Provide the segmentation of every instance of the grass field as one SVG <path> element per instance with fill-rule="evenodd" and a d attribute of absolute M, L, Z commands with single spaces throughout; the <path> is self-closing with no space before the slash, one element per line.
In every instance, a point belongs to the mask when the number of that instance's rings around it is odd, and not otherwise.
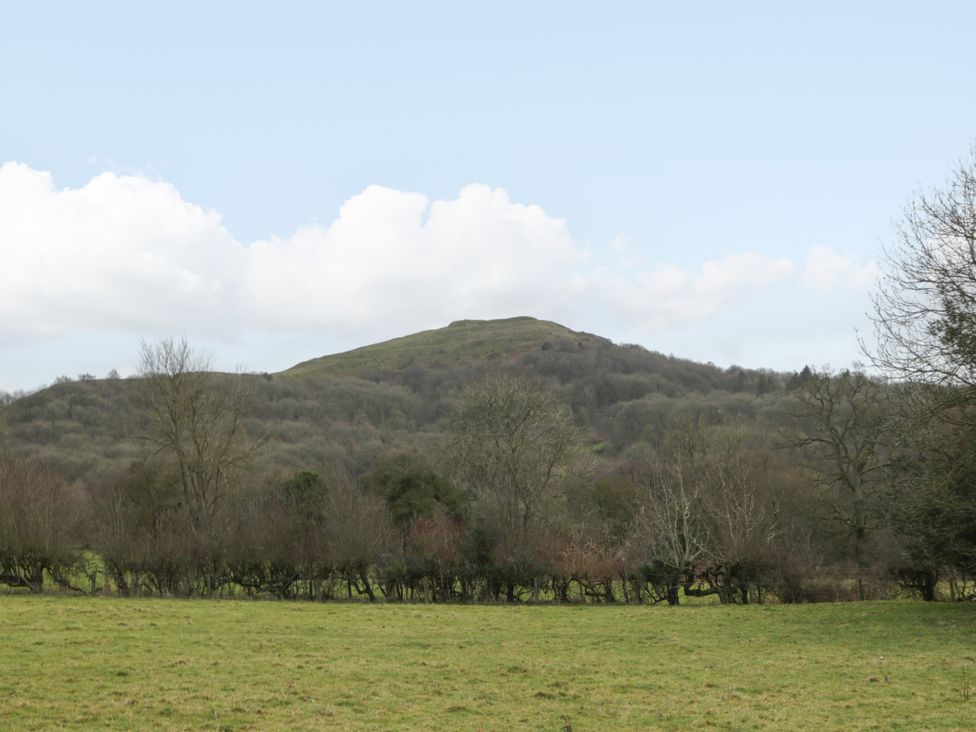
<path fill-rule="evenodd" d="M 0 596 L 0 728 L 408 729 L 673 729 L 678 728 L 971 729 L 976 721 L 976 606 L 903 602 L 798 606 L 696 607 L 430 606 L 46 597 Z"/>

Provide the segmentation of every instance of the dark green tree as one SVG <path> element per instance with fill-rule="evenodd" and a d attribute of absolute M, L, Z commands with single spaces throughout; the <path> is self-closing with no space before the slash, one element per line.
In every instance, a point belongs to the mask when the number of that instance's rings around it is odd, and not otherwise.
<path fill-rule="evenodd" d="M 421 518 L 433 518 L 444 513 L 457 517 L 463 513 L 465 504 L 464 495 L 454 484 L 434 469 L 429 462 L 417 454 L 406 452 L 395 452 L 381 458 L 366 477 L 365 484 L 372 491 L 385 499 L 394 522 L 402 528 Z"/>

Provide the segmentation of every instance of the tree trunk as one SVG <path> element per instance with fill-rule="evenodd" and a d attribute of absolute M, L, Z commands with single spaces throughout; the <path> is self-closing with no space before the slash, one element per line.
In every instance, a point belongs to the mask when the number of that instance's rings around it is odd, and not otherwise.
<path fill-rule="evenodd" d="M 678 606 L 680 602 L 679 591 L 678 586 L 669 586 L 666 592 L 666 599 L 669 606 Z"/>
<path fill-rule="evenodd" d="M 856 569 L 856 581 L 859 601 L 864 601 L 866 597 L 864 582 L 864 577 L 866 573 L 866 564 L 865 547 L 866 531 L 864 505 L 864 499 L 861 493 L 860 479 L 854 481 L 856 488 L 854 500 L 853 525 L 855 547 Z"/>
<path fill-rule="evenodd" d="M 366 569 L 360 570 L 359 574 L 364 586 L 364 590 L 370 602 L 375 602 L 375 594 L 369 581 L 368 572 Z"/>

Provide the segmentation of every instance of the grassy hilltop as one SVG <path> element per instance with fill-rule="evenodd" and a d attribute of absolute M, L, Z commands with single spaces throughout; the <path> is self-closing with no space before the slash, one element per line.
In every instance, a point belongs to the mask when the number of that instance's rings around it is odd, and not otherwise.
<path fill-rule="evenodd" d="M 357 376 L 367 373 L 394 372 L 414 364 L 424 368 L 451 368 L 483 362 L 509 362 L 545 344 L 549 347 L 584 344 L 591 345 L 611 345 L 610 341 L 587 333 L 575 332 L 559 324 L 523 316 L 496 320 L 459 320 L 443 328 L 429 330 L 340 353 L 304 361 L 284 371 L 282 375 L 299 376 L 316 375 Z"/>

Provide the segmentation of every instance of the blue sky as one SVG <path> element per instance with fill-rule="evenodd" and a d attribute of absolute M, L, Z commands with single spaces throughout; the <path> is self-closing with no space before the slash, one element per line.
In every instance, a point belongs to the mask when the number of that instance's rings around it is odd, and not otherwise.
<path fill-rule="evenodd" d="M 940 184 L 976 137 L 972 44 L 976 5 L 969 3 L 705 3 L 688 10 L 676 3 L 278 3 L 169 3 L 150 8 L 131 3 L 5 3 L 0 70 L 0 242 L 0 389 L 32 388 L 64 374 L 132 369 L 140 340 L 181 333 L 214 354 L 217 366 L 277 371 L 299 360 L 466 318 L 532 314 L 612 338 L 715 363 L 798 370 L 804 363 L 844 365 L 859 358 L 855 328 L 864 330 L 876 260 L 902 207 L 915 190 Z"/>

